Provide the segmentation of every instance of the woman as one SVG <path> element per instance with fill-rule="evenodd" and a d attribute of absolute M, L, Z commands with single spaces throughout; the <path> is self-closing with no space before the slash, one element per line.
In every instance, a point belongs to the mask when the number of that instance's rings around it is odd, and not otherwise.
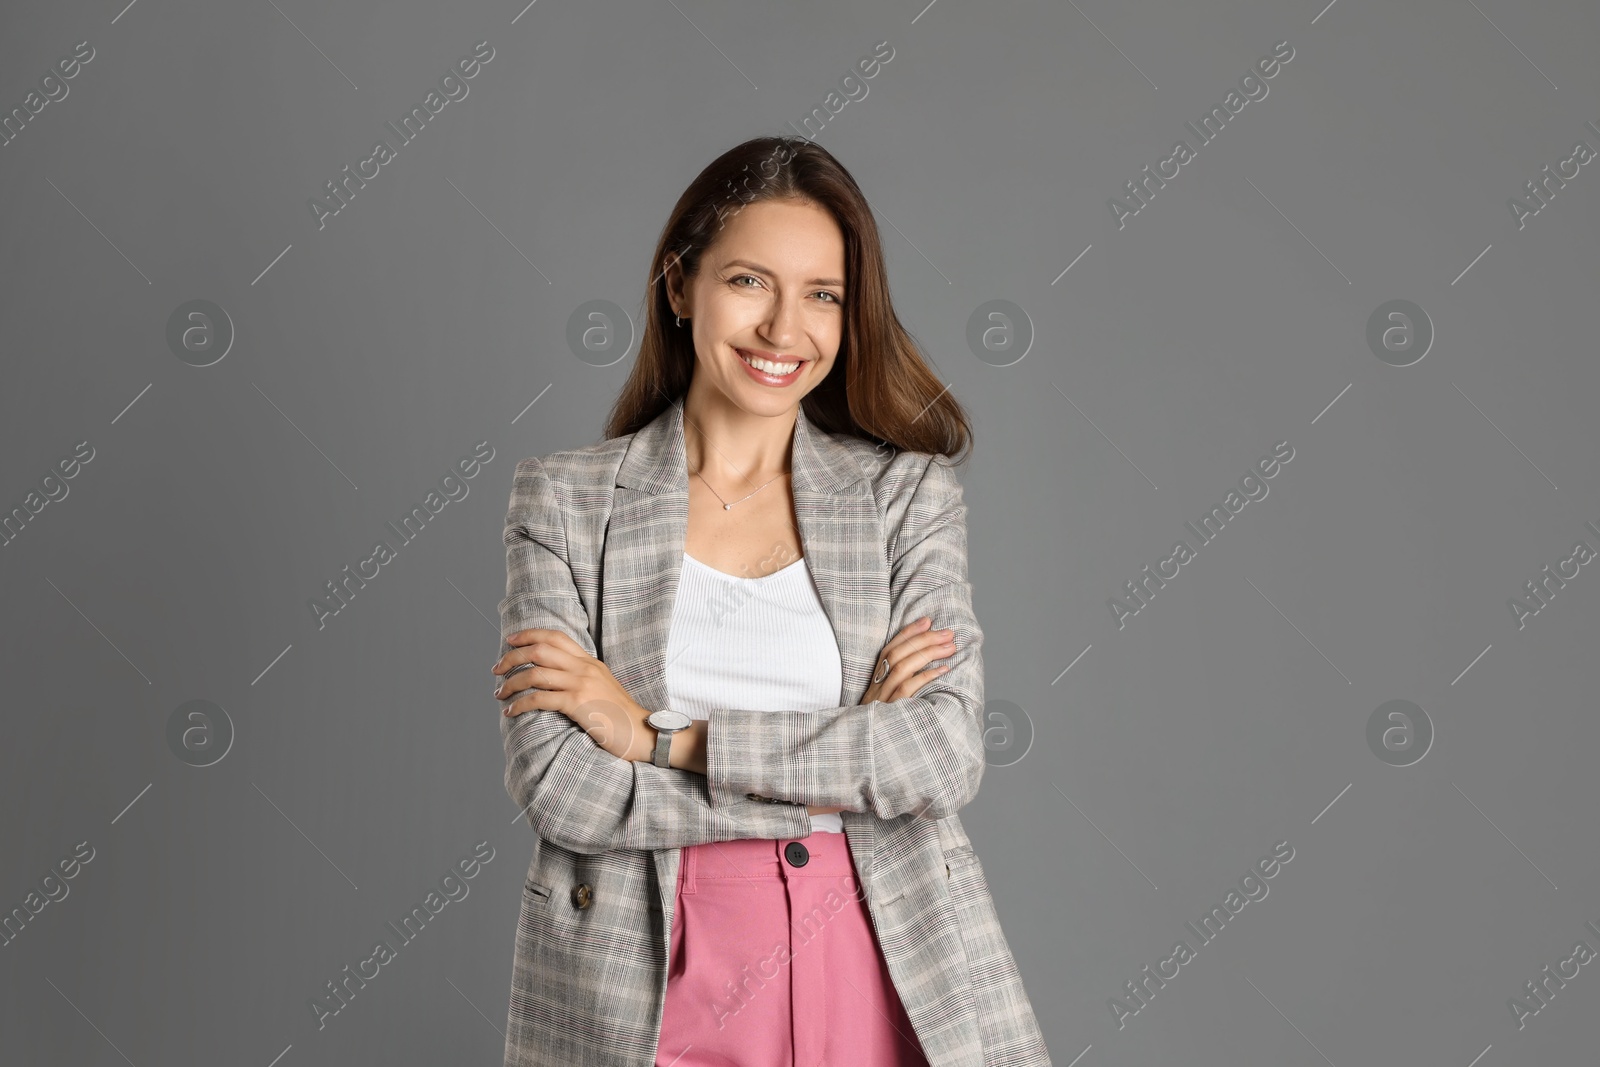
<path fill-rule="evenodd" d="M 507 761 L 505 784 L 537 833 L 518 924 L 505 1058 L 506 1065 L 978 1067 L 1049 1065 L 1049 1056 L 994 909 L 982 867 L 955 813 L 974 797 L 984 768 L 982 632 L 972 612 L 961 487 L 946 459 L 970 443 L 968 421 L 894 316 L 873 215 L 854 180 L 824 148 L 789 138 L 758 138 L 730 150 L 705 169 L 680 198 L 654 252 L 641 352 L 600 443 L 518 463 L 506 526 L 508 592 L 500 607 L 506 649 L 494 665 Z"/>

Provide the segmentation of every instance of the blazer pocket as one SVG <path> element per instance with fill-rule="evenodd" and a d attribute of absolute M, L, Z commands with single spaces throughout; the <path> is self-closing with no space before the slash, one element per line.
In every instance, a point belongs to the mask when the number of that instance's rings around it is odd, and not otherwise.
<path fill-rule="evenodd" d="M 982 863 L 970 846 L 963 844 L 945 852 L 950 873 L 948 886 L 959 925 L 967 972 L 976 1001 L 982 1040 L 986 1051 L 1003 1048 L 1021 1048 L 1028 1027 L 1036 1025 L 1031 1018 L 1031 1003 L 1024 1008 L 1019 1002 L 1027 999 L 1011 949 L 1002 930 Z"/>
<path fill-rule="evenodd" d="M 967 865 L 977 861 L 976 854 L 970 844 L 963 843 L 944 850 L 943 854 L 945 867 L 945 874 L 947 883 L 953 880 L 957 873 Z"/>
<path fill-rule="evenodd" d="M 526 876 L 515 929 L 512 983 L 508 1021 L 513 1040 L 521 1044 L 521 1057 L 507 1062 L 526 1063 L 543 1062 L 584 1063 L 572 1044 L 554 1037 L 550 1028 L 576 1026 L 599 1001 L 596 972 L 615 959 L 577 944 L 565 909 L 553 905 L 553 886 Z M 622 988 L 635 988 L 628 979 L 622 980 Z M 538 1058 L 547 1050 L 555 1059 Z"/>

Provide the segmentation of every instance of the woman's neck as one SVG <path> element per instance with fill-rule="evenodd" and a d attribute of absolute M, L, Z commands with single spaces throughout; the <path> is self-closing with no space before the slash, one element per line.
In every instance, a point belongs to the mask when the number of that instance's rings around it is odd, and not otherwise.
<path fill-rule="evenodd" d="M 720 485 L 739 484 L 745 481 L 757 484 L 790 471 L 790 451 L 799 407 L 777 416 L 753 415 L 729 404 L 716 405 L 692 404 L 692 395 L 684 402 L 683 429 L 687 471 Z"/>

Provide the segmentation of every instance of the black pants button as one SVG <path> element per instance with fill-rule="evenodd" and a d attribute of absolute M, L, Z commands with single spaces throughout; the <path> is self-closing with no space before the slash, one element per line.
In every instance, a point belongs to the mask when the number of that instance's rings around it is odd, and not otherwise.
<path fill-rule="evenodd" d="M 785 857 L 790 864 L 797 868 L 805 866 L 809 860 L 809 853 L 805 845 L 798 841 L 792 841 L 785 846 L 784 853 Z"/>

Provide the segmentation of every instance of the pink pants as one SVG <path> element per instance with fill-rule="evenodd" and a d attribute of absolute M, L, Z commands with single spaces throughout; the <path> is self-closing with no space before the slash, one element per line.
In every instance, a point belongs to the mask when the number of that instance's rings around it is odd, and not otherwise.
<path fill-rule="evenodd" d="M 663 1021 L 655 1064 L 664 1067 L 928 1067 L 919 1042 L 894 987 L 858 884 L 845 833 L 816 832 L 803 839 L 740 839 L 682 848 Z"/>

